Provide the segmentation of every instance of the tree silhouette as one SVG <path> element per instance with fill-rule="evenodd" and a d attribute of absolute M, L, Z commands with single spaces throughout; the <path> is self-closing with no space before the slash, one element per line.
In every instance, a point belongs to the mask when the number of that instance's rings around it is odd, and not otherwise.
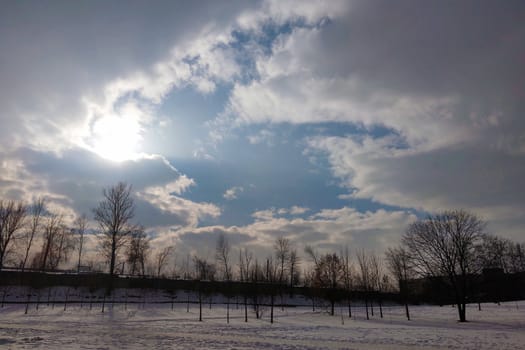
<path fill-rule="evenodd" d="M 0 271 L 4 265 L 6 257 L 8 254 L 12 243 L 17 239 L 19 234 L 23 227 L 27 210 L 25 205 L 20 202 L 10 201 L 0 201 Z"/>
<path fill-rule="evenodd" d="M 403 242 L 408 249 L 414 262 L 414 267 L 420 274 L 428 276 L 445 277 L 453 291 L 457 305 L 460 322 L 466 322 L 466 305 L 469 280 L 468 276 L 476 271 L 476 245 L 481 242 L 484 233 L 485 223 L 473 214 L 463 210 L 454 210 L 431 216 L 424 220 L 420 220 L 410 225 L 403 238 Z"/>
<path fill-rule="evenodd" d="M 134 216 L 134 202 L 131 196 L 131 185 L 121 182 L 114 186 L 103 190 L 103 195 L 104 199 L 99 203 L 98 207 L 93 210 L 95 219 L 98 223 L 101 230 L 100 241 L 102 249 L 110 261 L 109 273 L 112 278 L 114 274 L 117 252 L 127 241 L 130 234 L 136 230 L 136 227 L 129 222 Z"/>

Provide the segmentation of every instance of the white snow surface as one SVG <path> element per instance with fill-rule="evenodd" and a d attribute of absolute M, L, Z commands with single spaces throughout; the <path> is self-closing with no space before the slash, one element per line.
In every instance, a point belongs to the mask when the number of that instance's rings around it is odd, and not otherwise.
<path fill-rule="evenodd" d="M 199 322 L 199 304 L 190 304 L 189 313 L 183 295 L 177 295 L 178 303 L 161 303 L 139 302 L 145 300 L 159 301 L 158 292 L 139 295 L 135 303 L 131 303 L 133 292 L 126 292 L 128 303 L 111 303 L 114 298 L 107 297 L 104 313 L 99 299 L 92 303 L 83 301 L 82 306 L 73 296 L 65 308 L 63 303 L 47 304 L 47 295 L 41 294 L 38 310 L 35 303 L 28 305 L 14 296 L 20 293 L 13 293 L 5 300 L 18 303 L 6 303 L 0 310 L 0 349 L 240 349 L 476 349 L 525 349 L 525 301 L 496 304 L 482 304 L 482 311 L 475 305 L 469 305 L 467 312 L 468 323 L 458 323 L 456 309 L 451 306 L 411 306 L 411 321 L 406 320 L 403 306 L 389 306 L 383 308 L 384 317 L 380 319 L 377 307 L 374 316 L 366 321 L 364 308 L 360 305 L 353 308 L 353 317 L 349 319 L 346 306 L 337 307 L 337 316 L 331 316 L 324 310 L 318 308 L 314 313 L 311 307 L 274 308 L 275 320 L 270 324 L 270 307 L 263 307 L 262 319 L 256 319 L 253 309 L 249 308 L 248 323 L 244 323 L 244 307 L 233 299 L 230 305 L 230 324 L 226 322 L 227 307 L 218 297 L 209 309 L 209 302 L 202 305 L 203 321 Z M 122 301 L 122 292 L 117 299 Z M 31 301 L 37 299 L 32 294 Z"/>

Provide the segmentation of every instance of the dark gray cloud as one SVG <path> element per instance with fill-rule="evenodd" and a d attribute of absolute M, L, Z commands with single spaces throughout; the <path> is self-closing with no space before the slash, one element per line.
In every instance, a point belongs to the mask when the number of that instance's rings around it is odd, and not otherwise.
<path fill-rule="evenodd" d="M 490 1 L 440 1 L 418 6 L 412 1 L 361 1 L 353 4 L 344 18 L 337 19 L 320 32 L 314 51 L 321 53 L 312 56 L 321 73 L 357 74 L 363 81 L 373 84 L 375 88 L 389 88 L 401 93 L 451 94 L 456 92 L 471 93 L 476 96 L 482 91 L 502 93 L 497 88 L 504 86 L 511 87 L 513 82 L 518 83 L 516 73 L 525 72 L 522 66 L 524 49 L 522 38 L 525 33 L 522 24 L 525 19 L 525 4 L 520 1 L 508 1 L 503 4 Z"/>
<path fill-rule="evenodd" d="M 365 1 L 354 3 L 346 17 L 335 21 L 319 32 L 311 49 L 317 53 L 304 58 L 314 60 L 312 67 L 323 76 L 347 76 L 359 79 L 360 89 L 364 95 L 373 95 L 374 91 L 385 90 L 396 96 L 424 96 L 433 98 L 452 97 L 457 103 L 448 111 L 458 124 L 470 125 L 474 134 L 479 124 L 498 123 L 497 128 L 491 128 L 486 134 L 493 136 L 493 140 L 483 140 L 495 144 L 495 139 L 517 143 L 525 128 L 522 116 L 525 109 L 523 102 L 525 95 L 525 29 L 522 25 L 525 21 L 525 4 L 520 1 L 510 1 L 503 3 L 488 1 L 441 1 L 415 7 L 412 1 Z M 514 147 L 523 147 L 522 142 Z"/>

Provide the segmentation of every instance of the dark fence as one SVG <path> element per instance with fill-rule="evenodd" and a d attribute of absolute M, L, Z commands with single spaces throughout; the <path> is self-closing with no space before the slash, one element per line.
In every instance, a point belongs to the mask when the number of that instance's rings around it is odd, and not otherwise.
<path fill-rule="evenodd" d="M 118 276 L 111 278 L 108 274 L 98 273 L 79 273 L 52 271 L 45 272 L 34 271 L 2 270 L 0 274 L 0 286 L 10 286 L 19 285 L 38 289 L 55 286 L 82 287 L 88 288 L 93 291 L 101 289 L 129 288 L 144 289 L 160 289 L 172 292 L 179 290 L 192 291 L 206 295 L 219 294 L 230 297 L 241 296 L 267 296 L 276 295 L 300 296 L 306 299 L 322 299 L 327 301 L 339 303 L 348 300 L 379 300 L 398 303 L 403 301 L 397 293 L 388 293 L 368 292 L 356 290 L 350 291 L 342 289 L 299 287 L 294 287 L 273 283 L 262 283 L 229 281 L 205 281 L 127 276 Z M 506 274 L 499 271 L 487 271 L 480 275 L 473 275 L 469 277 L 469 302 L 494 302 L 525 299 L 525 273 Z M 410 281 L 408 299 L 410 303 L 415 304 L 419 303 L 450 304 L 455 302 L 452 290 L 444 278 L 428 278 Z"/>
<path fill-rule="evenodd" d="M 356 300 L 380 300 L 394 302 L 399 302 L 397 293 L 377 293 L 358 291 L 350 291 L 342 289 L 297 287 L 293 287 L 275 283 L 262 283 L 230 281 L 206 281 L 141 277 L 121 276 L 116 276 L 112 278 L 107 274 L 99 273 L 81 273 L 22 271 L 7 270 L 9 271 L 0 271 L 0 286 L 13 286 L 17 285 L 40 289 L 55 286 L 63 286 L 76 288 L 81 287 L 88 288 L 93 291 L 101 289 L 131 288 L 138 289 L 159 289 L 174 292 L 179 290 L 190 291 L 204 295 L 221 294 L 228 297 L 242 296 L 255 297 L 260 297 L 285 295 L 290 297 L 299 296 L 309 300 L 314 299 L 338 302 L 342 302 L 349 299 Z"/>

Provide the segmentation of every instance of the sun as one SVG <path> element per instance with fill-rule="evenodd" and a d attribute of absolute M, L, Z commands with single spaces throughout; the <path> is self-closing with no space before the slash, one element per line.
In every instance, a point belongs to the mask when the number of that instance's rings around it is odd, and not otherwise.
<path fill-rule="evenodd" d="M 141 134 L 141 127 L 137 120 L 123 118 L 116 116 L 109 116 L 101 118 L 94 123 L 92 131 L 91 147 L 92 151 L 101 157 L 115 162 L 119 162 L 136 159 L 139 154 L 139 146 L 142 139 Z"/>

